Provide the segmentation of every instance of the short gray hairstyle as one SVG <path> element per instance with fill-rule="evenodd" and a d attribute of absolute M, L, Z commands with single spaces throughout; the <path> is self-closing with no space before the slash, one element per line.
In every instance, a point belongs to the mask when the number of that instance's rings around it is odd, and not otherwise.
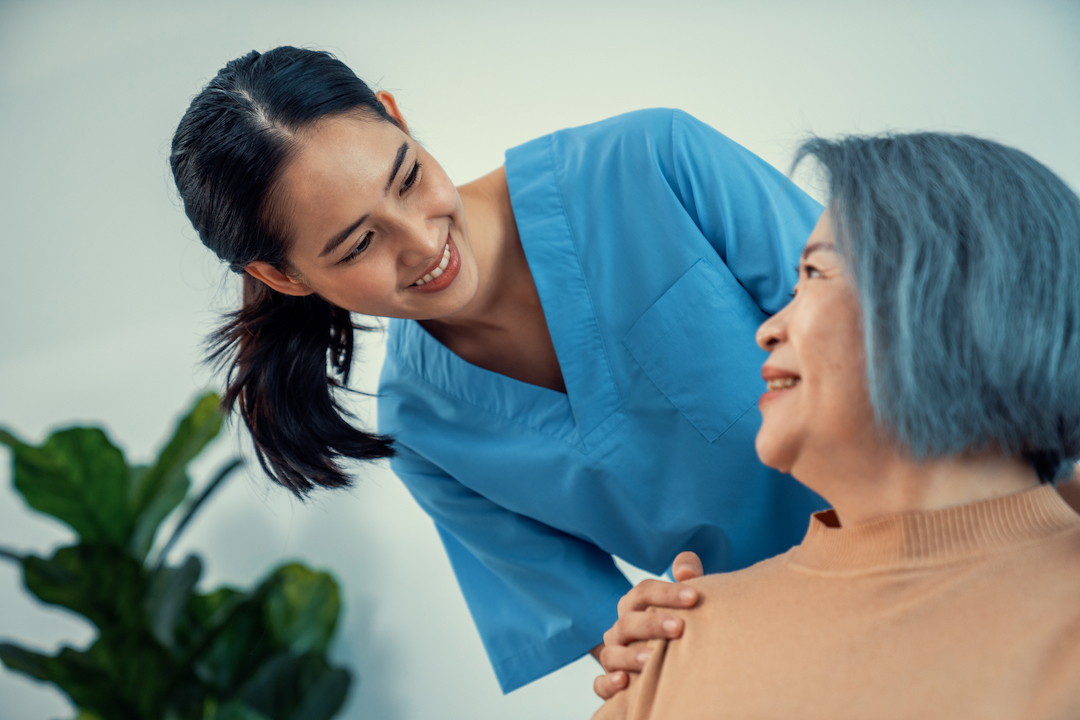
<path fill-rule="evenodd" d="M 862 315 L 870 397 L 879 421 L 915 458 L 940 457 L 993 448 L 1028 459 L 1044 481 L 1062 477 L 1080 454 L 1080 198 L 1050 170 L 1023 152 L 981 138 L 937 133 L 847 137 L 834 141 L 814 138 L 801 145 L 794 164 L 813 156 L 826 171 L 837 242 L 857 285 Z"/>

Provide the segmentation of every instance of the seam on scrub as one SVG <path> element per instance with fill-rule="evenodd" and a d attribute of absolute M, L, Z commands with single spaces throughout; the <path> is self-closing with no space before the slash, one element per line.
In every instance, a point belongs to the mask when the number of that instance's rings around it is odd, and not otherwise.
<path fill-rule="evenodd" d="M 396 355 L 399 366 L 408 370 L 423 384 L 443 396 L 468 405 L 478 410 L 485 415 L 507 421 L 554 439 L 569 446 L 583 455 L 588 453 L 583 452 L 580 442 L 574 443 L 540 428 L 525 422 L 518 418 L 505 415 L 479 405 L 468 399 L 452 394 L 443 388 L 435 385 L 414 367 L 402 359 L 400 355 Z"/>
<path fill-rule="evenodd" d="M 540 641 L 519 650 L 512 655 L 502 659 L 497 663 L 500 667 L 519 658 L 520 656 L 533 651 L 535 649 L 552 643 L 562 636 L 567 634 L 576 629 L 579 623 L 602 611 L 605 606 L 599 603 L 593 610 L 582 618 L 578 619 L 571 619 L 572 625 L 551 637 Z M 613 598 L 617 598 L 621 599 L 626 592 L 611 594 L 604 599 L 604 603 L 608 602 Z M 584 654 L 588 654 L 592 648 L 587 648 Z M 536 678 L 528 682 L 534 682 Z"/>
<path fill-rule="evenodd" d="M 691 312 L 697 310 L 697 307 L 686 304 L 678 313 L 670 324 L 653 342 L 642 348 L 645 355 L 651 356 L 656 348 L 681 324 L 683 319 Z M 639 321 L 646 315 L 684 278 L 691 273 L 698 264 L 704 262 L 709 267 L 715 271 L 706 258 L 702 257 L 695 261 L 656 302 L 640 316 Z M 623 347 L 628 346 L 626 337 L 632 333 L 639 323 L 635 323 L 627 332 L 622 341 Z M 639 365 L 644 365 L 635 352 L 627 348 Z"/>
<path fill-rule="evenodd" d="M 592 290 L 587 277 L 578 248 L 579 248 L 578 239 L 570 222 L 566 210 L 566 202 L 559 167 L 556 162 L 555 147 L 555 140 L 557 133 L 552 133 L 551 138 L 550 149 L 552 160 L 552 167 L 556 182 L 556 186 L 563 221 L 567 229 L 583 283 L 586 289 L 586 298 L 589 306 L 589 310 L 596 324 L 601 347 L 604 351 L 604 360 L 607 371 L 619 402 L 619 410 L 621 410 L 624 402 L 609 359 L 609 349 L 603 335 L 599 330 L 599 320 L 592 297 Z M 581 438 L 583 445 L 585 437 Z"/>
<path fill-rule="evenodd" d="M 758 404 L 752 403 L 733 421 L 713 440 L 709 443 L 714 443 L 722 437 L 733 427 L 741 421 L 745 415 L 755 408 Z"/>

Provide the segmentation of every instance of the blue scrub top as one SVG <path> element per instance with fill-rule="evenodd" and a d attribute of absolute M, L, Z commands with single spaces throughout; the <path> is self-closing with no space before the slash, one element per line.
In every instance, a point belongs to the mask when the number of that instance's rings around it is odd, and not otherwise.
<path fill-rule="evenodd" d="M 508 692 L 583 656 L 617 619 L 616 602 L 630 587 L 611 555 L 659 575 L 681 550 L 696 551 L 708 572 L 736 570 L 785 550 L 800 540 L 810 514 L 825 503 L 794 479 L 761 466 L 754 449 L 764 353 L 754 342 L 757 325 L 786 304 L 795 283 L 797 256 L 823 208 L 769 165 L 715 130 L 680 111 L 656 109 L 631 113 L 537 139 L 506 152 L 506 174 L 521 242 L 533 275 L 567 390 L 566 395 L 470 365 L 434 339 L 414 321 L 392 319 L 378 405 L 380 431 L 396 436 L 398 453 L 390 465 L 436 525 L 503 691 Z"/>

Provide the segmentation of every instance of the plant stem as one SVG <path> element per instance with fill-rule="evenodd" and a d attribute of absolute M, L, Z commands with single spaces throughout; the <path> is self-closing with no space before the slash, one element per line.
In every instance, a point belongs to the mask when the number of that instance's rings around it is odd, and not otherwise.
<path fill-rule="evenodd" d="M 223 482 L 231 473 L 244 464 L 243 460 L 239 458 L 234 458 L 223 466 L 187 511 L 160 552 L 154 567 L 155 572 L 162 567 L 169 552 L 179 537 L 196 513 L 210 496 Z"/>

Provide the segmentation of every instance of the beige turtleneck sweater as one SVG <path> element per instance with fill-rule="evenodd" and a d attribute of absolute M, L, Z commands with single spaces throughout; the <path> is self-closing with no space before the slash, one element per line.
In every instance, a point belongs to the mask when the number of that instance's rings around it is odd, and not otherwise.
<path fill-rule="evenodd" d="M 940 510 L 898 515 L 841 528 L 831 511 L 815 515 L 803 543 L 788 552 L 739 572 L 704 577 L 691 582 L 702 594 L 696 609 L 672 612 L 686 618 L 682 639 L 649 643 L 655 650 L 642 674 L 598 711 L 593 720 L 730 718 L 809 719 L 973 718 L 1080 719 L 1080 519 L 1049 485 L 1014 495 Z"/>

